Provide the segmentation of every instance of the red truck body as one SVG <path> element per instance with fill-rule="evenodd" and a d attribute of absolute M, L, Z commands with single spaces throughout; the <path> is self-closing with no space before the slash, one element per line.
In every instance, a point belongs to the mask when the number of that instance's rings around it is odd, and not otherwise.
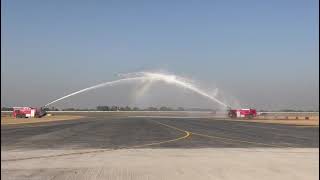
<path fill-rule="evenodd" d="M 24 118 L 41 117 L 43 116 L 47 113 L 41 108 L 25 107 L 13 107 L 13 117 L 18 118 Z"/>
<path fill-rule="evenodd" d="M 228 116 L 232 118 L 250 118 L 250 119 L 258 115 L 257 114 L 257 113 L 255 109 L 230 109 L 228 113 Z"/>

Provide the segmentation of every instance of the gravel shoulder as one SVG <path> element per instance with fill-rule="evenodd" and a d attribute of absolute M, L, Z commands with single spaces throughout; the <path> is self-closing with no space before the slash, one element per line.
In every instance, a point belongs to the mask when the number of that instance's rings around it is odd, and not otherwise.
<path fill-rule="evenodd" d="M 137 180 L 180 179 L 187 180 L 196 179 L 200 180 L 205 179 L 230 180 L 236 179 L 243 180 L 253 180 L 257 179 L 266 180 L 282 180 L 319 179 L 319 148 L 291 148 L 287 149 L 259 148 L 254 148 L 250 149 L 246 148 L 206 148 L 202 149 L 127 149 L 96 153 L 86 154 L 78 154 L 67 156 L 39 159 L 33 159 L 17 161 L 1 162 L 1 179 L 75 179 L 79 180 L 92 179 L 126 179 Z M 1 152 L 1 155 L 7 158 L 15 158 L 19 157 L 32 156 L 36 154 L 53 154 L 68 153 L 67 151 L 59 150 L 33 150 L 35 151 Z"/>

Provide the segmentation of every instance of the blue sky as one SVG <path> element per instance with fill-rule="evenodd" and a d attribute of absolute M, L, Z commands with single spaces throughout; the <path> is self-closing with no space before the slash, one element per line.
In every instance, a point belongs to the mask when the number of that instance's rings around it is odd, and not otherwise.
<path fill-rule="evenodd" d="M 32 0 L 28 1 L 4 0 L 2 4 L 2 27 L 1 31 L 2 77 L 1 91 L 2 105 L 40 105 L 73 91 L 98 83 L 115 79 L 118 73 L 132 72 L 144 70 L 165 70 L 176 74 L 194 78 L 207 84 L 212 84 L 231 96 L 235 97 L 246 106 L 271 109 L 273 108 L 318 109 L 319 100 L 319 54 L 318 50 L 319 44 L 318 36 L 319 6 L 317 0 L 223 1 L 73 1 L 54 1 Z M 122 99 L 118 103 L 125 103 Z"/>

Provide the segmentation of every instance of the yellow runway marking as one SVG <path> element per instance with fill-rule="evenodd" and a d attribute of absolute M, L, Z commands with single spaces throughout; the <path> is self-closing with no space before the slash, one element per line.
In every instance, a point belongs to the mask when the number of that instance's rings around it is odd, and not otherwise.
<path fill-rule="evenodd" d="M 192 134 L 193 135 L 202 136 L 200 137 L 205 137 L 213 139 L 219 139 L 224 140 L 221 142 L 228 144 L 235 144 L 233 143 L 229 143 L 225 141 L 232 141 L 242 143 L 252 144 L 268 146 L 275 147 L 281 147 L 279 146 L 269 144 L 254 142 L 242 140 L 236 139 L 227 138 L 215 136 L 207 135 L 193 132 L 184 130 L 167 124 L 161 123 L 157 121 L 151 120 L 154 122 L 170 128 L 180 131 Z"/>
<path fill-rule="evenodd" d="M 215 139 L 220 139 L 225 141 L 221 141 L 227 144 L 233 144 L 231 143 L 225 142 L 227 141 L 231 141 L 243 143 L 252 144 L 268 146 L 275 147 L 281 147 L 279 146 L 278 146 L 270 144 L 261 143 L 248 141 L 236 139 L 227 138 L 223 137 L 207 135 L 193 132 L 191 131 L 187 131 L 173 126 L 162 123 L 155 121 L 153 121 L 157 123 L 168 127 L 174 129 L 185 132 L 189 132 L 190 134 L 199 136 L 204 137 Z"/>
<path fill-rule="evenodd" d="M 184 132 L 185 134 L 184 136 L 174 139 L 158 142 L 146 144 L 133 146 L 127 147 L 122 147 L 125 148 L 133 148 L 142 147 L 156 145 L 167 143 L 178 141 L 189 137 L 190 135 L 191 137 L 191 132 L 180 129 L 176 127 L 172 126 L 162 123 L 161 123 L 157 121 L 151 120 L 151 121 L 161 125 L 165 126 L 169 128 L 174 129 L 178 131 Z"/>
<path fill-rule="evenodd" d="M 154 120 L 150 120 L 158 124 L 161 124 L 162 125 L 170 128 L 173 129 L 183 132 L 187 133 L 191 133 L 190 132 L 176 127 L 162 123 L 159 122 Z"/>
<path fill-rule="evenodd" d="M 190 132 L 186 131 L 186 135 L 185 136 L 170 140 L 159 142 L 152 143 L 141 145 L 132 146 L 129 148 L 133 148 L 142 147 L 156 145 L 167 143 L 178 141 L 186 138 L 190 136 L 191 134 Z"/>

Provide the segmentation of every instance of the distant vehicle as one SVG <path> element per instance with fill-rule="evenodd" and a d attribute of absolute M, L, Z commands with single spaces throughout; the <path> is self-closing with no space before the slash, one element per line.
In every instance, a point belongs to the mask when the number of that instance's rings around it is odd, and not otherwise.
<path fill-rule="evenodd" d="M 34 117 L 39 118 L 46 115 L 46 111 L 41 108 L 25 107 L 13 107 L 13 117 L 18 118 L 30 118 Z"/>
<path fill-rule="evenodd" d="M 228 116 L 231 118 L 245 118 L 252 119 L 252 118 L 257 116 L 257 113 L 255 109 L 229 109 L 228 112 Z"/>

